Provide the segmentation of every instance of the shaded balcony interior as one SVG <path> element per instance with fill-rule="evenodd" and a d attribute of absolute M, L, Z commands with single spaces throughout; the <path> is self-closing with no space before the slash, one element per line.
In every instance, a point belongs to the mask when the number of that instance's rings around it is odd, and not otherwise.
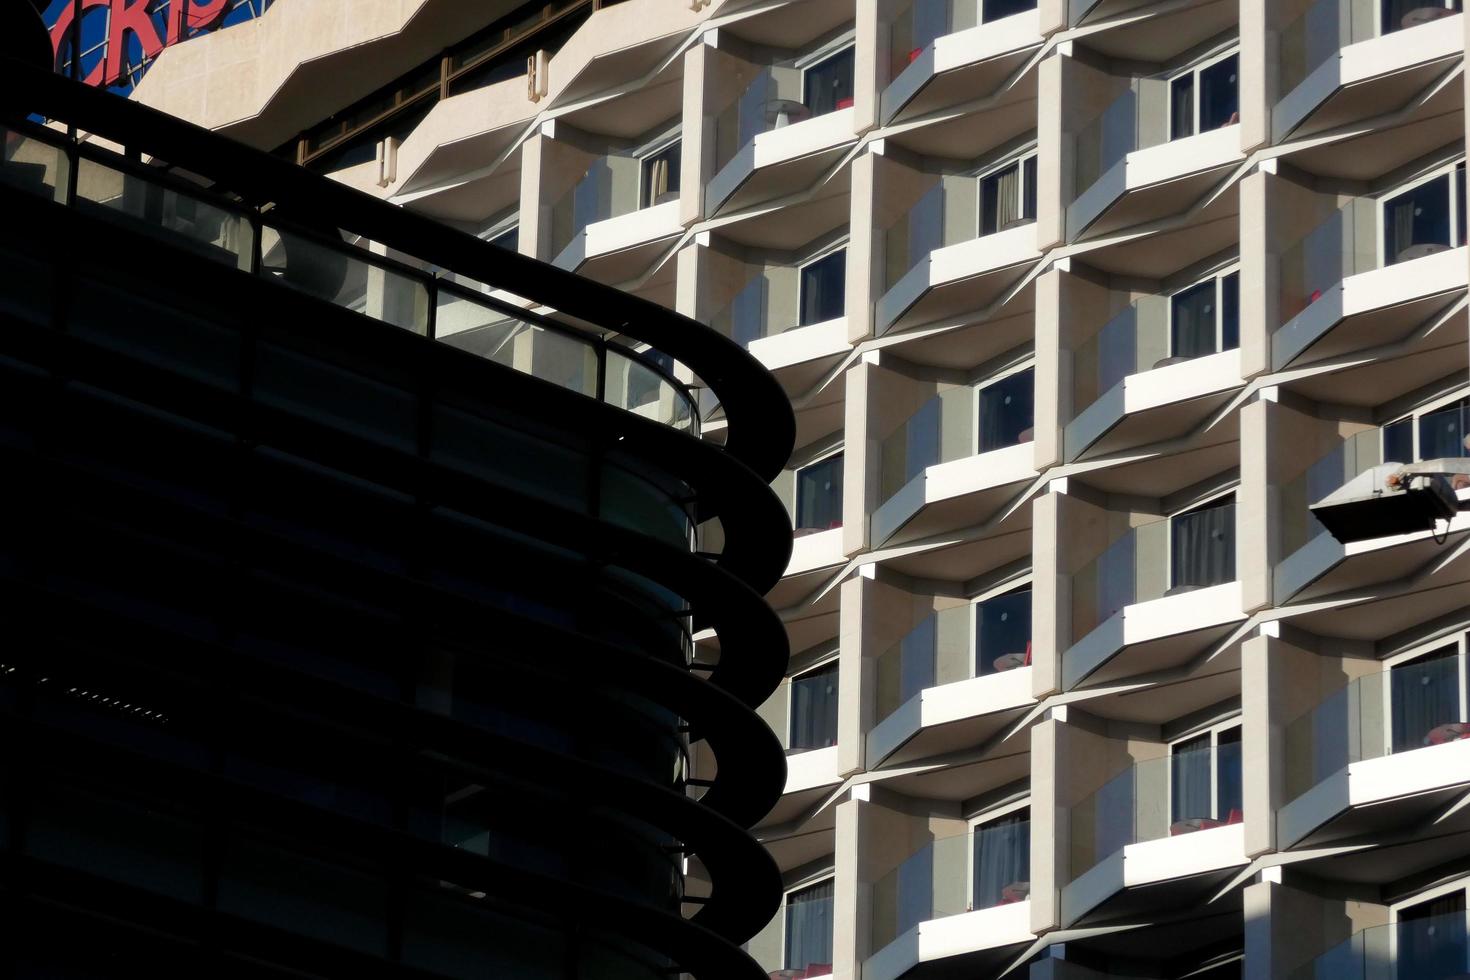
<path fill-rule="evenodd" d="M 547 140 L 543 151 L 542 198 L 549 201 L 548 254 L 563 265 L 569 246 L 592 225 L 677 201 L 681 182 L 681 142 L 679 121 L 676 116 L 631 140 L 614 139 L 576 130 L 566 124 L 557 124 L 555 140 Z M 670 222 L 650 226 L 649 237 L 666 237 L 677 228 L 677 213 Z M 627 245 L 641 244 L 635 232 Z"/>
<path fill-rule="evenodd" d="M 778 477 L 773 487 L 791 515 L 794 533 L 799 537 L 839 528 L 843 522 L 844 460 L 840 432 L 834 432 L 827 437 L 794 453 L 791 463 Z"/>
<path fill-rule="evenodd" d="M 1391 906 L 1355 902 L 1330 918 L 1333 923 L 1354 931 L 1287 975 L 1287 980 L 1456 980 L 1470 973 L 1470 924 L 1467 920 L 1467 890 L 1463 882 L 1396 902 Z"/>
<path fill-rule="evenodd" d="M 793 656 L 791 673 L 773 695 L 758 711 L 780 739 L 788 755 L 835 746 L 837 740 L 838 668 L 835 643 L 824 643 L 815 648 Z"/>
<path fill-rule="evenodd" d="M 1449 290 L 1465 283 L 1452 269 L 1439 269 L 1448 260 L 1433 258 L 1466 245 L 1465 172 L 1457 145 L 1376 180 L 1363 182 L 1327 181 L 1289 170 L 1270 184 L 1273 225 L 1271 234 L 1279 256 L 1279 313 L 1281 325 L 1273 337 L 1273 359 L 1279 366 L 1307 355 L 1313 360 L 1403 339 L 1450 302 Z M 1353 279 L 1388 267 L 1400 267 L 1393 276 Z"/>
<path fill-rule="evenodd" d="M 806 980 L 832 974 L 835 883 L 831 870 L 831 857 L 813 862 L 820 870 L 813 871 L 811 865 L 805 865 L 784 876 L 802 882 L 786 889 L 780 909 L 767 926 L 743 947 L 775 980 Z"/>
<path fill-rule="evenodd" d="M 790 331 L 842 319 L 846 314 L 847 252 L 847 230 L 841 226 L 793 248 L 765 248 L 745 245 L 722 236 L 713 236 L 704 256 L 705 287 L 699 300 L 711 310 L 704 319 L 712 327 L 746 347 Z M 846 347 L 845 326 L 839 338 Z"/>
<path fill-rule="evenodd" d="M 993 95 L 999 87 L 1013 82 L 1012 74 L 1022 67 L 1031 50 L 1041 41 L 1035 0 L 916 0 L 901 4 L 884 25 L 887 39 L 886 64 L 880 64 L 880 84 L 886 86 L 881 99 L 881 111 L 885 120 L 914 117 L 954 103 Z"/>
<path fill-rule="evenodd" d="M 1245 938 L 1240 924 L 1244 906 L 1238 889 L 1212 902 L 1206 914 L 1176 914 L 1169 910 L 1147 914 L 1127 923 L 1113 922 L 1097 931 L 1083 930 L 1070 936 L 1064 947 L 1067 980 L 1144 980 L 1148 978 L 1187 978 L 1191 980 L 1255 980 L 1244 975 Z"/>
<path fill-rule="evenodd" d="M 1061 405 L 1068 458 L 1185 436 L 1222 406 L 1241 382 L 1238 361 L 1228 357 L 1182 370 L 1169 368 L 1237 350 L 1240 344 L 1240 292 L 1238 268 L 1233 250 L 1181 270 L 1162 280 L 1114 276 L 1078 263 L 1062 281 L 1062 347 L 1071 360 L 1071 392 Z"/>
<path fill-rule="evenodd" d="M 924 49 L 941 37 L 967 30 L 982 24 L 988 24 L 1037 8 L 1036 0 L 913 0 L 900 8 L 888 23 L 889 41 L 889 79 L 896 78 L 923 53 Z"/>

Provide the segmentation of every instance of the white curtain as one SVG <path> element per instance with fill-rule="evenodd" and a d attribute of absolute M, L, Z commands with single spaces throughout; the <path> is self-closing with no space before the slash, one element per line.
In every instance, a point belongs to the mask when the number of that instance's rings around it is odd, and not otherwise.
<path fill-rule="evenodd" d="M 1029 885 L 1030 827 L 1028 808 L 975 827 L 973 849 L 974 858 L 972 908 L 978 910 L 1002 904 L 1004 890 L 1011 885 Z"/>
<path fill-rule="evenodd" d="M 828 965 L 832 963 L 833 913 L 834 881 L 830 879 L 788 896 L 785 914 L 785 965 L 786 969 L 803 970 L 817 964 Z"/>
<path fill-rule="evenodd" d="M 1457 652 L 1454 646 L 1449 646 L 1408 663 L 1390 669 L 1391 703 L 1392 752 L 1408 751 L 1424 746 L 1426 736 L 1437 726 L 1461 720 Z"/>
<path fill-rule="evenodd" d="M 1171 822 L 1195 818 L 1209 818 L 1214 816 L 1211 798 L 1212 755 L 1209 735 L 1204 735 L 1174 746 L 1171 755 Z"/>

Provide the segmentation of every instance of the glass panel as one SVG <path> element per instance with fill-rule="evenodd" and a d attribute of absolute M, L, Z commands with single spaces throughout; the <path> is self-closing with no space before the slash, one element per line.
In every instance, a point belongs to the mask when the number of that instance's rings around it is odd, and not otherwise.
<path fill-rule="evenodd" d="M 1027 220 L 1035 220 L 1037 212 L 1037 156 L 1030 156 L 1022 162 L 1023 176 L 1023 184 L 1021 210 L 1021 218 Z"/>
<path fill-rule="evenodd" d="M 971 908 L 976 910 L 989 908 L 1022 900 L 1029 895 L 1030 855 L 1030 832 L 1029 809 L 1023 809 L 975 827 L 973 834 L 973 874 Z"/>
<path fill-rule="evenodd" d="M 1465 441 L 1470 434 L 1470 398 L 1463 398 L 1454 404 L 1423 416 L 1419 420 L 1419 451 L 1418 458 L 1422 460 L 1470 456 L 1470 446 Z"/>
<path fill-rule="evenodd" d="M 1445 250 L 1451 246 L 1449 175 L 1442 175 L 1386 200 L 1383 206 L 1384 261 L 1389 265 Z"/>
<path fill-rule="evenodd" d="M 1382 17 L 1381 30 L 1383 34 L 1387 34 L 1428 23 L 1460 11 L 1462 0 L 1452 0 L 1448 3 L 1443 0 L 1382 0 Z"/>
<path fill-rule="evenodd" d="M 1171 823 L 1193 819 L 1208 819 L 1214 816 L 1211 800 L 1212 788 L 1210 737 L 1206 734 L 1172 746 L 1170 774 Z"/>
<path fill-rule="evenodd" d="M 1226 497 L 1193 511 L 1171 518 L 1171 593 L 1215 585 L 1235 580 L 1235 510 L 1232 497 Z"/>
<path fill-rule="evenodd" d="M 986 23 L 1029 10 L 1036 9 L 1036 0 L 982 0 L 982 22 Z"/>
<path fill-rule="evenodd" d="M 1177 139 L 1189 136 L 1194 134 L 1194 72 L 1191 71 L 1173 80 L 1170 86 L 1170 139 Z"/>
<path fill-rule="evenodd" d="M 1414 419 L 1406 418 L 1385 426 L 1382 428 L 1383 462 L 1392 462 L 1407 463 L 1415 461 L 1413 446 Z M 1344 481 L 1340 481 L 1328 490 L 1334 490 Z"/>
<path fill-rule="evenodd" d="M 834 882 L 830 879 L 788 895 L 785 912 L 785 945 L 784 962 L 787 969 L 805 971 L 808 976 L 819 976 L 830 972 L 832 958 Z"/>
<path fill-rule="evenodd" d="M 827 321 L 843 316 L 845 309 L 845 290 L 846 248 L 834 252 L 803 267 L 800 276 L 800 314 L 799 325 L 803 326 Z"/>
<path fill-rule="evenodd" d="M 939 622 L 936 616 L 927 617 L 905 636 L 900 645 L 899 704 L 904 703 L 923 690 L 936 685 L 936 662 L 937 636 Z"/>
<path fill-rule="evenodd" d="M 981 389 L 979 393 L 979 452 L 986 452 L 1019 444 L 1032 438 L 1034 431 L 1034 369 L 1028 368 Z"/>
<path fill-rule="evenodd" d="M 1239 348 L 1239 273 L 1231 273 L 1223 278 L 1220 283 L 1221 293 L 1221 351 Z"/>
<path fill-rule="evenodd" d="M 344 244 L 340 247 L 293 232 L 265 226 L 262 238 L 262 274 L 323 300 L 393 325 L 422 334 L 427 332 L 428 289 L 421 280 L 391 266 L 371 259 L 367 253 Z"/>
<path fill-rule="evenodd" d="M 818 116 L 852 106 L 854 94 L 854 62 L 855 48 L 850 46 L 804 71 L 804 102 L 811 116 Z"/>
<path fill-rule="evenodd" d="M 842 502 L 843 454 L 839 453 L 797 472 L 797 510 L 796 529 L 808 531 L 834 528 L 842 526 Z"/>
<path fill-rule="evenodd" d="M 518 251 L 519 241 L 519 228 L 516 226 L 506 231 L 491 239 L 490 242 L 495 245 L 508 251 L 514 252 Z"/>
<path fill-rule="evenodd" d="M 1399 911 L 1396 938 L 1396 970 L 1398 977 L 1437 980 L 1463 976 L 1467 971 L 1465 905 L 1465 892 L 1458 891 Z"/>
<path fill-rule="evenodd" d="M 1238 55 L 1233 55 L 1201 70 L 1199 74 L 1200 95 L 1199 100 L 1199 128 L 1202 133 L 1238 122 Z"/>
<path fill-rule="evenodd" d="M 977 673 L 981 675 L 1015 668 L 1029 663 L 1031 650 L 1031 629 L 1032 597 L 1030 587 L 984 601 L 977 606 Z"/>
<path fill-rule="evenodd" d="M 1220 732 L 1217 738 L 1216 769 L 1216 804 L 1215 817 L 1230 823 L 1238 822 L 1243 811 L 1242 762 L 1242 728 L 1236 727 Z"/>
<path fill-rule="evenodd" d="M 58 187 L 64 188 L 66 184 L 66 158 L 62 149 L 50 143 L 0 125 L 0 184 L 48 198 L 56 199 Z"/>
<path fill-rule="evenodd" d="M 677 141 L 655 154 L 644 158 L 642 162 L 642 195 L 641 202 L 644 207 L 660 204 L 676 199 L 680 189 L 681 141 Z"/>
<path fill-rule="evenodd" d="M 790 749 L 797 750 L 824 748 L 836 744 L 838 695 L 838 663 L 833 663 L 793 679 L 791 688 Z"/>
<path fill-rule="evenodd" d="M 980 184 L 980 235 L 986 235 L 1012 227 L 1026 220 L 1023 210 L 1021 163 L 1017 162 L 982 178 Z"/>
<path fill-rule="evenodd" d="M 1390 671 L 1391 752 L 1397 753 L 1437 743 L 1442 740 L 1437 731 L 1442 726 L 1462 721 L 1459 664 L 1456 647 L 1448 646 L 1412 661 L 1394 666 Z"/>
<path fill-rule="evenodd" d="M 246 218 L 219 205 L 132 174 L 116 170 L 83 158 L 78 164 L 77 207 L 89 210 L 104 209 L 112 220 L 124 221 L 146 234 L 210 259 L 242 269 L 249 268 L 253 246 L 253 234 Z"/>
<path fill-rule="evenodd" d="M 1213 278 L 1189 288 L 1171 297 L 1171 357 L 1193 358 L 1216 352 L 1217 303 L 1217 282 Z"/>

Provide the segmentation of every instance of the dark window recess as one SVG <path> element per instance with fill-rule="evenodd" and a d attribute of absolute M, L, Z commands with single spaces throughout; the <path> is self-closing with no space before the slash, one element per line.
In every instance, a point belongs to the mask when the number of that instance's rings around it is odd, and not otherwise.
<path fill-rule="evenodd" d="M 1448 978 L 1463 976 L 1467 958 L 1467 943 L 1464 890 L 1456 892 L 1399 910 L 1396 934 L 1395 977 Z"/>
<path fill-rule="evenodd" d="M 821 115 L 852 106 L 854 97 L 854 47 L 850 46 L 804 71 L 804 102 L 811 116 Z"/>
<path fill-rule="evenodd" d="M 1470 432 L 1470 398 L 1462 398 L 1456 403 L 1423 415 L 1418 419 L 1419 437 L 1419 459 L 1433 459 L 1458 457 L 1470 455 L 1470 446 L 1465 445 Z"/>
<path fill-rule="evenodd" d="M 681 141 L 677 140 L 667 147 L 641 160 L 641 206 L 646 207 L 664 203 L 677 197 L 680 189 Z"/>
<path fill-rule="evenodd" d="M 490 243 L 506 250 L 514 252 L 518 251 L 519 243 L 519 228 L 518 225 L 509 229 L 490 239 Z"/>
<path fill-rule="evenodd" d="M 838 699 L 838 663 L 833 663 L 794 678 L 791 685 L 791 705 L 789 725 L 789 748 L 794 751 L 825 748 L 836 744 Z"/>
<path fill-rule="evenodd" d="M 1027 665 L 1030 661 L 1032 617 L 1032 595 L 1030 587 L 991 598 L 977 605 L 976 614 L 977 643 L 976 648 L 977 674 L 983 675 Z"/>
<path fill-rule="evenodd" d="M 1464 238 L 1460 231 L 1464 225 L 1463 202 L 1456 207 L 1454 228 L 1451 219 L 1451 176 L 1446 174 L 1423 183 L 1385 201 L 1383 208 L 1384 262 L 1389 265 L 1418 258 L 1448 249 Z M 1456 168 L 1455 179 L 1458 190 L 1463 191 L 1464 177 L 1462 168 Z"/>
<path fill-rule="evenodd" d="M 828 321 L 842 316 L 845 311 L 846 269 L 846 248 L 838 250 L 803 267 L 800 272 L 800 313 L 798 325 L 802 326 Z"/>
<path fill-rule="evenodd" d="M 1239 347 L 1239 281 L 1237 272 L 1219 279 L 1212 278 L 1175 294 L 1171 299 L 1171 334 L 1170 355 L 1177 358 L 1195 358 Z"/>
<path fill-rule="evenodd" d="M 1387 34 L 1427 23 L 1462 11 L 1462 0 L 1381 0 L 1381 34 Z"/>
<path fill-rule="evenodd" d="M 1005 230 L 1035 219 L 1036 211 L 1036 158 L 1034 155 L 981 178 L 980 186 L 980 235 L 986 235 Z"/>
<path fill-rule="evenodd" d="M 1233 497 L 1228 496 L 1171 518 L 1171 593 L 1220 584 L 1235 580 L 1235 510 Z"/>
<path fill-rule="evenodd" d="M 784 961 L 785 969 L 815 975 L 822 975 L 822 968 L 829 973 L 832 961 L 834 882 L 830 879 L 787 895 L 785 911 L 785 923 Z"/>
<path fill-rule="evenodd" d="M 1233 55 L 1197 71 L 1191 71 L 1174 79 L 1170 85 L 1170 140 L 1177 139 L 1220 128 L 1239 121 L 1238 82 L 1238 55 Z M 1196 87 L 1198 87 L 1198 117 L 1196 120 Z"/>
<path fill-rule="evenodd" d="M 981 910 L 1016 901 L 1029 894 L 1030 864 L 1030 831 L 1029 808 L 1025 808 L 979 825 L 973 830 L 972 909 Z"/>
<path fill-rule="evenodd" d="M 1025 11 L 1036 9 L 1037 5 L 1036 0 L 982 0 L 982 23 L 987 23 Z"/>
<path fill-rule="evenodd" d="M 1019 444 L 1032 438 L 1034 433 L 1034 369 L 1029 368 L 982 388 L 979 394 L 978 451 L 982 453 Z"/>
<path fill-rule="evenodd" d="M 802 469 L 796 475 L 796 531 L 803 532 L 824 530 L 842 526 L 843 454 L 839 453 Z"/>

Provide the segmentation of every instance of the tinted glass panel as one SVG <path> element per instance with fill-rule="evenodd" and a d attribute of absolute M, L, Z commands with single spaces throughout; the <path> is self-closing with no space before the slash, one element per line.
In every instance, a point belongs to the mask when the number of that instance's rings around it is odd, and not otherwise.
<path fill-rule="evenodd" d="M 1220 733 L 1217 739 L 1216 768 L 1217 790 L 1216 819 L 1237 823 L 1243 811 L 1243 797 L 1241 759 L 1241 728 L 1237 727 Z"/>
<path fill-rule="evenodd" d="M 979 452 L 986 452 L 1018 444 L 1032 438 L 1034 422 L 1034 371 L 1028 368 L 982 389 L 979 394 Z"/>
<path fill-rule="evenodd" d="M 1228 498 L 1171 518 L 1171 591 L 1211 586 L 1231 581 L 1235 578 L 1235 510 L 1232 498 Z"/>
<path fill-rule="evenodd" d="M 839 454 L 802 469 L 797 474 L 797 512 L 796 529 L 801 530 L 822 530 L 842 526 L 842 499 L 843 455 Z"/>
<path fill-rule="evenodd" d="M 1194 131 L 1194 73 L 1190 72 L 1173 80 L 1170 87 L 1170 139 L 1177 139 L 1193 135 Z"/>
<path fill-rule="evenodd" d="M 802 268 L 800 283 L 800 302 L 801 306 L 799 326 L 823 322 L 842 316 L 845 310 L 845 249 L 840 249 Z"/>
<path fill-rule="evenodd" d="M 854 47 L 849 47 L 805 71 L 804 78 L 804 101 L 812 116 L 817 116 L 853 105 Z"/>
<path fill-rule="evenodd" d="M 1211 756 L 1209 735 L 1205 734 L 1174 745 L 1171 752 L 1170 773 L 1171 822 L 1212 818 Z"/>
<path fill-rule="evenodd" d="M 805 972 L 813 976 L 823 975 L 822 966 L 830 973 L 832 952 L 834 881 L 830 879 L 787 896 L 785 912 L 785 969 Z"/>
<path fill-rule="evenodd" d="M 834 663 L 793 679 L 791 694 L 790 746 L 792 750 L 824 748 L 836 744 L 837 724 L 838 664 Z"/>
<path fill-rule="evenodd" d="M 641 167 L 642 173 L 642 207 L 664 203 L 677 197 L 680 185 L 681 140 L 676 142 L 655 154 L 643 159 Z"/>
<path fill-rule="evenodd" d="M 1470 432 L 1470 399 L 1462 399 L 1454 404 L 1426 414 L 1419 419 L 1419 459 L 1451 458 L 1470 455 L 1470 447 L 1466 447 L 1466 439 Z"/>
<path fill-rule="evenodd" d="M 1462 9 L 1462 0 L 1452 0 L 1448 3 L 1443 0 L 1382 0 L 1382 19 L 1381 32 L 1385 34 L 1424 24 Z"/>
<path fill-rule="evenodd" d="M 1217 285 L 1213 278 L 1174 295 L 1171 299 L 1171 356 L 1191 358 L 1216 353 L 1217 307 Z"/>
<path fill-rule="evenodd" d="M 989 22 L 1029 10 L 1035 9 L 1037 5 L 1036 0 L 982 0 L 982 22 Z"/>
<path fill-rule="evenodd" d="M 1233 55 L 1200 71 L 1199 76 L 1200 93 L 1199 126 L 1201 133 L 1238 122 L 1238 56 Z"/>
<path fill-rule="evenodd" d="M 1467 955 L 1467 940 L 1465 920 L 1465 895 L 1463 890 L 1399 911 L 1396 940 L 1396 977 L 1433 980 L 1463 977 L 1466 971 Z"/>
<path fill-rule="evenodd" d="M 1462 721 L 1458 658 L 1455 647 L 1450 646 L 1390 669 L 1392 753 L 1408 751 L 1436 743 L 1435 731 L 1439 726 Z"/>
<path fill-rule="evenodd" d="M 1383 426 L 1383 461 L 1388 462 L 1408 463 L 1416 460 L 1413 448 L 1413 419 L 1407 418 Z"/>
<path fill-rule="evenodd" d="M 1450 246 L 1450 177 L 1445 175 L 1417 186 L 1386 201 L 1383 211 L 1384 248 L 1385 263 L 1389 265 L 1439 251 Z"/>
<path fill-rule="evenodd" d="M 1029 893 L 1030 868 L 1029 863 L 1030 833 L 1029 808 L 976 826 L 973 836 L 973 873 L 971 906 L 975 911 L 1023 900 Z"/>
<path fill-rule="evenodd" d="M 990 599 L 977 605 L 977 673 L 984 674 L 1024 665 L 1029 656 L 1031 644 L 1031 590 L 1027 588 Z"/>

